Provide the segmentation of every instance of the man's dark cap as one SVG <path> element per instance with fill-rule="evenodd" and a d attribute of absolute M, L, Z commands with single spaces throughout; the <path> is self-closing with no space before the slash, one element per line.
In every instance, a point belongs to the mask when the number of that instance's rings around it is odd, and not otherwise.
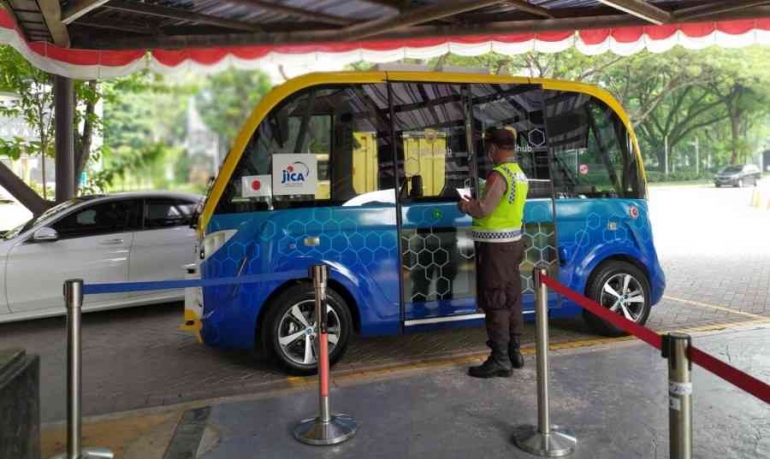
<path fill-rule="evenodd" d="M 502 149 L 513 149 L 516 144 L 516 131 L 512 128 L 490 128 L 486 134 L 486 140 L 492 143 Z"/>

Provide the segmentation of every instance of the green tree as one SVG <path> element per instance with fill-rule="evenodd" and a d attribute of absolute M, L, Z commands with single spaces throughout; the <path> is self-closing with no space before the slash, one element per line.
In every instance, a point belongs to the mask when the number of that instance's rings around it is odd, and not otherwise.
<path fill-rule="evenodd" d="M 770 110 L 770 53 L 766 48 L 753 47 L 738 52 L 715 49 L 703 56 L 703 66 L 711 69 L 714 76 L 707 84 L 707 88 L 722 105 L 728 122 L 730 165 L 745 161 L 757 145 L 752 145 L 750 133 L 758 125 L 756 121 L 765 121 Z"/>
<path fill-rule="evenodd" d="M 21 55 L 9 46 L 0 46 L 0 90 L 12 93 L 18 97 L 8 106 L 0 108 L 0 115 L 23 119 L 36 133 L 32 140 L 19 137 L 9 140 L 0 140 L 0 155 L 16 159 L 22 155 L 39 156 L 43 159 L 54 156 L 55 125 L 54 118 L 53 77 L 29 64 Z M 76 81 L 74 89 L 74 102 L 75 106 L 74 129 L 75 164 L 76 178 L 85 169 L 91 155 L 93 136 L 101 130 L 101 120 L 96 114 L 95 109 L 101 97 L 100 85 L 94 81 Z M 42 187 L 43 197 L 47 198 L 46 187 Z"/>
<path fill-rule="evenodd" d="M 231 145 L 245 121 L 254 108 L 264 95 L 271 89 L 272 84 L 267 74 L 259 71 L 246 71 L 233 69 L 209 77 L 203 85 L 200 93 L 196 98 L 196 106 L 207 126 L 219 136 L 222 144 Z"/>
<path fill-rule="evenodd" d="M 186 117 L 189 96 L 195 92 L 195 86 L 170 84 L 162 77 L 145 71 L 128 77 L 104 83 L 104 127 L 103 132 L 104 152 L 100 169 L 95 169 L 90 176 L 89 189 L 101 191 L 114 187 L 119 180 L 122 187 L 152 186 L 158 188 L 171 187 L 168 171 L 173 176 L 174 164 L 178 162 L 182 153 L 180 146 L 186 134 Z"/>

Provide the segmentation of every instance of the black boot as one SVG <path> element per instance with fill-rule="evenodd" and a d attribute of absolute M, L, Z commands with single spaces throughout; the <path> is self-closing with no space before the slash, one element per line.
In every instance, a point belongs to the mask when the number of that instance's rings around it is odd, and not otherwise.
<path fill-rule="evenodd" d="M 488 340 L 487 344 L 492 350 L 491 354 L 485 362 L 479 366 L 469 368 L 468 372 L 470 376 L 479 378 L 508 377 L 512 376 L 512 371 L 508 355 L 508 347 Z"/>
<path fill-rule="evenodd" d="M 524 364 L 524 359 L 522 354 L 520 350 L 520 335 L 514 335 L 509 343 L 508 348 L 508 354 L 511 364 L 514 369 L 518 369 L 523 368 Z"/>

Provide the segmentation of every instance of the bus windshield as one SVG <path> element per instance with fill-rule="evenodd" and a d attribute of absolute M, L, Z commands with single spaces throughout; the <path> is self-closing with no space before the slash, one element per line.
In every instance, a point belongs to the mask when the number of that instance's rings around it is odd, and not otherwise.
<path fill-rule="evenodd" d="M 602 102 L 586 94 L 571 92 L 547 92 L 546 104 L 554 186 L 557 196 L 564 197 L 631 198 L 643 198 L 645 192 L 633 144 L 625 125 L 616 112 Z"/>

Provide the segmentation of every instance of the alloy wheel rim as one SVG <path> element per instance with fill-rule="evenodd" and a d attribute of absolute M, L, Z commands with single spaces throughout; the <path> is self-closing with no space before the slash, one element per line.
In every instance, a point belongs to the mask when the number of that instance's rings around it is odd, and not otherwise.
<path fill-rule="evenodd" d="M 632 275 L 625 273 L 620 273 L 612 276 L 603 285 L 600 296 L 600 303 L 611 311 L 623 316 L 627 319 L 638 323 L 644 312 L 646 301 L 644 290 L 640 282 Z"/>
<path fill-rule="evenodd" d="M 304 365 L 311 365 L 317 363 L 315 305 L 315 300 L 306 300 L 297 303 L 285 311 L 279 323 L 278 330 L 278 343 L 284 356 L 295 364 Z M 328 324 L 327 328 L 328 332 L 329 352 L 333 351 L 339 341 L 341 329 L 339 317 L 334 309 L 327 303 Z"/>

